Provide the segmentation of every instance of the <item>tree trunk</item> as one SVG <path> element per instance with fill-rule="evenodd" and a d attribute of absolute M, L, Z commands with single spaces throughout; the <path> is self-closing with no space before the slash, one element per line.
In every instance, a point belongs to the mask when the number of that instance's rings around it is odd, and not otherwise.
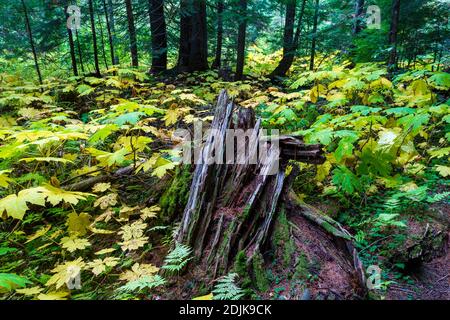
<path fill-rule="evenodd" d="M 111 38 L 112 48 L 115 48 L 116 40 L 115 20 L 114 13 L 114 8 L 112 0 L 108 0 L 108 11 L 110 20 L 111 34 Z M 119 58 L 116 52 L 112 49 L 113 50 L 114 60 L 113 64 L 116 65 L 117 65 L 120 63 Z"/>
<path fill-rule="evenodd" d="M 112 65 L 116 64 L 115 63 L 115 56 L 113 39 L 111 29 L 110 21 L 108 13 L 107 5 L 106 4 L 106 0 L 103 0 L 103 5 L 104 13 L 106 21 L 107 30 L 108 34 L 108 38 L 110 50 L 111 60 Z"/>
<path fill-rule="evenodd" d="M 306 0 L 303 0 L 299 18 L 295 35 L 293 34 L 296 6 L 296 0 L 292 0 L 287 3 L 286 8 L 286 17 L 284 33 L 283 52 L 283 56 L 280 62 L 276 68 L 269 76 L 271 78 L 280 77 L 284 77 L 292 65 L 299 45 L 300 36 L 305 8 L 306 4 Z"/>
<path fill-rule="evenodd" d="M 130 44 L 130 49 L 132 64 L 133 67 L 138 67 L 139 63 L 138 62 L 138 57 L 137 42 L 135 25 L 133 11 L 132 4 L 131 0 L 125 0 L 127 16 L 128 28 L 129 32 Z"/>
<path fill-rule="evenodd" d="M 75 76 L 78 76 L 78 71 L 76 57 L 75 48 L 74 44 L 73 33 L 71 29 L 67 27 L 65 28 L 67 28 L 69 44 L 70 52 L 72 67 L 73 72 Z M 67 4 L 64 8 L 66 19 L 66 21 L 69 17 L 69 15 L 67 11 L 68 7 Z"/>
<path fill-rule="evenodd" d="M 33 56 L 35 67 L 36 72 L 38 76 L 39 82 L 42 86 L 43 80 L 42 82 L 42 77 L 37 57 L 36 49 L 35 48 L 33 36 L 29 19 L 27 8 L 24 0 L 21 0 L 24 12 L 25 19 L 27 32 Z"/>
<path fill-rule="evenodd" d="M 238 32 L 237 47 L 237 59 L 236 64 L 235 81 L 242 80 L 243 76 L 243 72 L 245 60 L 246 33 L 247 21 L 247 0 L 239 0 L 239 19 L 240 19 Z"/>
<path fill-rule="evenodd" d="M 79 39 L 78 31 L 76 29 L 76 38 L 78 51 L 79 59 L 81 67 L 82 72 L 84 75 L 85 71 L 83 62 L 82 53 L 81 47 Z"/>
<path fill-rule="evenodd" d="M 98 77 L 102 76 L 101 75 L 99 64 L 98 56 L 97 39 L 95 27 L 94 10 L 93 0 L 89 0 L 89 8 L 91 27 L 92 37 L 93 43 L 94 59 L 95 71 L 95 75 Z"/>
<path fill-rule="evenodd" d="M 310 67 L 310 71 L 314 71 L 315 57 L 316 50 L 317 34 L 318 19 L 319 9 L 319 0 L 316 0 L 315 6 L 315 10 L 313 26 L 312 35 L 313 35 L 311 47 Z"/>
<path fill-rule="evenodd" d="M 291 136 L 274 137 L 270 140 L 263 136 L 260 119 L 256 120 L 254 110 L 250 108 L 237 108 L 228 97 L 226 91 L 221 91 L 211 128 L 216 130 L 207 139 L 200 153 L 201 163 L 197 164 L 194 172 L 188 201 L 183 214 L 179 231 L 176 238 L 177 242 L 187 244 L 193 248 L 196 263 L 208 278 L 214 279 L 227 273 L 238 257 L 244 255 L 247 266 L 258 255 L 266 250 L 281 206 L 285 206 L 305 217 L 310 221 L 332 235 L 335 242 L 340 242 L 345 246 L 343 255 L 349 262 L 351 273 L 363 283 L 364 274 L 361 270 L 361 264 L 351 242 L 351 236 L 337 223 L 327 216 L 320 215 L 311 209 L 289 200 L 289 188 L 299 168 L 286 173 L 287 164 L 290 159 L 319 165 L 325 161 L 321 145 L 306 145 L 298 138 Z M 227 129 L 251 130 L 247 140 L 233 155 L 238 164 L 230 164 L 228 154 L 224 154 L 223 150 L 229 151 L 229 146 L 234 144 L 234 136 L 231 141 Z M 255 161 L 258 152 L 265 155 L 264 160 Z M 211 161 L 214 156 L 217 162 Z"/>
<path fill-rule="evenodd" d="M 165 18 L 164 11 L 164 0 L 149 0 L 149 13 L 151 29 L 152 39 L 152 62 L 151 71 L 156 73 L 163 72 L 167 70 L 167 34 Z"/>
<path fill-rule="evenodd" d="M 388 63 L 388 67 L 390 71 L 395 71 L 397 68 L 397 43 L 398 27 L 400 15 L 400 8 L 401 0 L 393 0 L 392 9 L 392 14 L 390 28 L 389 39 L 389 43 L 391 47 Z"/>
<path fill-rule="evenodd" d="M 105 46 L 103 30 L 102 24 L 101 20 L 100 15 L 97 15 L 98 19 L 98 22 L 100 30 L 100 34 L 102 49 L 102 54 L 106 70 L 107 69 L 109 69 L 106 57 Z"/>
<path fill-rule="evenodd" d="M 361 32 L 363 28 L 363 22 L 362 20 L 364 16 L 364 5 L 365 1 L 363 0 L 355 0 L 355 16 L 353 30 L 353 34 L 355 35 Z"/>
<path fill-rule="evenodd" d="M 222 48 L 223 40 L 223 17 L 224 5 L 223 0 L 218 0 L 217 3 L 217 39 L 215 55 L 215 59 L 212 65 L 212 68 L 216 69 L 221 67 Z"/>
<path fill-rule="evenodd" d="M 177 68 L 179 72 L 184 72 L 203 71 L 208 69 L 207 54 L 207 30 L 206 7 L 206 0 L 181 0 L 180 7 L 180 32 L 179 55 Z"/>

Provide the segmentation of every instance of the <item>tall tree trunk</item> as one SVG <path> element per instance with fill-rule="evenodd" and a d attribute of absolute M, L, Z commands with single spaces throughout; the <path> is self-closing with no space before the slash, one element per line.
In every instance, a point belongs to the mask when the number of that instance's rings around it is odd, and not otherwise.
<path fill-rule="evenodd" d="M 397 43 L 398 27 L 400 15 L 400 8 L 401 0 L 393 0 L 392 7 L 392 12 L 390 28 L 389 39 L 389 43 L 391 47 L 388 63 L 388 67 L 390 71 L 395 71 L 397 68 Z"/>
<path fill-rule="evenodd" d="M 313 35 L 311 47 L 310 67 L 309 69 L 312 71 L 314 70 L 315 58 L 316 49 L 317 35 L 318 18 L 319 10 L 319 0 L 316 0 L 315 6 L 315 10 L 313 26 L 312 35 Z"/>
<path fill-rule="evenodd" d="M 132 64 L 133 67 L 138 67 L 139 63 L 138 64 L 138 59 L 137 42 L 135 25 L 133 11 L 132 4 L 131 0 L 125 0 L 127 16 L 129 34 L 130 42 L 130 49 Z"/>
<path fill-rule="evenodd" d="M 100 33 L 102 49 L 102 54 L 104 62 L 106 69 L 109 69 L 106 57 L 105 46 L 103 30 L 101 19 L 99 14 L 98 16 L 97 14 L 99 27 L 100 29 Z"/>
<path fill-rule="evenodd" d="M 115 56 L 113 39 L 111 31 L 111 27 L 110 23 L 109 16 L 106 3 L 106 0 L 103 0 L 104 15 L 105 15 L 109 43 L 110 49 L 111 61 L 114 66 L 115 62 Z"/>
<path fill-rule="evenodd" d="M 355 34 L 355 35 L 361 32 L 363 28 L 363 21 L 362 21 L 364 14 L 364 5 L 365 1 L 363 0 L 355 0 L 355 16 L 353 28 L 353 34 Z"/>
<path fill-rule="evenodd" d="M 298 48 L 304 13 L 307 0 L 303 0 L 295 34 L 293 33 L 294 29 L 295 14 L 296 8 L 296 0 L 290 0 L 286 5 L 286 16 L 284 32 L 283 51 L 283 56 L 280 62 L 276 68 L 269 76 L 271 78 L 280 77 L 284 77 L 292 65 Z"/>
<path fill-rule="evenodd" d="M 167 70 L 167 31 L 164 10 L 164 0 L 148 0 L 149 8 L 149 13 L 151 29 L 152 39 L 152 61 L 151 72 L 163 72 Z"/>
<path fill-rule="evenodd" d="M 247 0 L 239 0 L 239 19 L 240 19 L 238 32 L 237 47 L 237 59 L 236 64 L 235 81 L 242 80 L 243 76 L 243 72 L 245 60 L 246 35 L 247 21 Z"/>
<path fill-rule="evenodd" d="M 202 71 L 208 69 L 207 54 L 207 30 L 206 7 L 206 0 L 181 0 L 180 5 L 180 35 L 178 69 L 179 72 L 185 72 Z"/>
<path fill-rule="evenodd" d="M 76 57 L 75 48 L 74 44 L 73 33 L 71 29 L 66 26 L 68 34 L 69 45 L 71 58 L 72 68 L 73 72 L 75 76 L 78 76 L 78 71 Z M 65 12 L 66 20 L 69 18 L 69 15 L 67 11 L 68 7 L 67 4 L 64 8 Z"/>
<path fill-rule="evenodd" d="M 21 0 L 24 12 L 26 27 L 30 44 L 33 56 L 36 72 L 37 73 L 40 84 L 42 85 L 43 81 L 42 82 L 42 77 L 37 57 L 36 49 L 35 48 L 33 36 L 29 19 L 27 8 L 24 0 Z"/>
<path fill-rule="evenodd" d="M 79 59 L 81 67 L 82 72 L 84 75 L 85 71 L 83 61 L 82 52 L 80 43 L 79 38 L 78 32 L 76 29 L 76 38 L 78 51 Z"/>
<path fill-rule="evenodd" d="M 114 14 L 114 9 L 113 2 L 112 0 L 108 0 L 108 11 L 110 20 L 111 34 L 111 43 L 113 44 L 113 48 L 114 48 L 115 48 L 116 40 L 115 19 Z M 119 58 L 116 51 L 113 49 L 114 59 L 113 65 L 117 65 L 120 63 Z"/>
<path fill-rule="evenodd" d="M 212 65 L 212 68 L 220 68 L 221 66 L 222 47 L 223 41 L 223 16 L 224 4 L 223 0 L 218 0 L 217 3 L 217 39 L 215 55 L 215 59 Z"/>
<path fill-rule="evenodd" d="M 101 75 L 99 64 L 98 56 L 97 39 L 95 27 L 94 10 L 93 0 L 89 0 L 89 10 L 90 16 L 91 28 L 93 44 L 94 56 L 95 73 L 96 77 Z"/>

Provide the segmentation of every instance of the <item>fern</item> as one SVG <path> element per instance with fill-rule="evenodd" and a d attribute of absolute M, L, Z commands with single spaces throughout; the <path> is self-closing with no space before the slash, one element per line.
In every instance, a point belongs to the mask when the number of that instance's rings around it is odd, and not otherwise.
<path fill-rule="evenodd" d="M 192 252 L 192 249 L 190 247 L 178 243 L 172 252 L 169 253 L 166 257 L 162 268 L 171 272 L 178 272 L 182 270 L 192 258 L 193 257 L 189 258 L 189 256 Z"/>
<path fill-rule="evenodd" d="M 165 279 L 158 275 L 154 275 L 156 276 L 143 276 L 135 280 L 129 282 L 123 286 L 119 287 L 117 290 L 120 292 L 132 292 L 141 291 L 145 289 L 151 289 L 160 286 L 164 285 L 166 283 Z"/>
<path fill-rule="evenodd" d="M 235 284 L 235 279 L 239 276 L 235 273 L 231 273 L 219 280 L 218 281 L 212 292 L 215 300 L 238 300 L 244 296 L 245 292 Z"/>
<path fill-rule="evenodd" d="M 450 195 L 450 192 L 442 192 L 444 193 L 435 194 L 435 195 L 431 197 L 427 197 L 427 202 L 431 203 L 435 203 L 440 202 L 447 199 L 447 201 Z"/>

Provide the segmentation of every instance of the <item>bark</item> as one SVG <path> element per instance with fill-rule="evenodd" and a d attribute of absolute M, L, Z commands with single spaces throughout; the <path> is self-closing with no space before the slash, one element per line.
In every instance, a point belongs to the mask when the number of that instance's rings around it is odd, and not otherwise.
<path fill-rule="evenodd" d="M 103 0 L 103 6 L 107 29 L 109 45 L 110 49 L 111 62 L 113 66 L 115 63 L 115 56 L 114 47 L 113 38 L 111 30 L 111 26 L 109 16 L 107 7 L 106 0 Z"/>
<path fill-rule="evenodd" d="M 221 63 L 223 39 L 223 18 L 224 4 L 223 0 L 218 0 L 217 3 L 217 40 L 215 54 L 215 58 L 212 67 L 216 69 L 221 67 Z"/>
<path fill-rule="evenodd" d="M 355 35 L 359 33 L 363 30 L 363 22 L 362 20 L 364 16 L 364 5 L 365 1 L 363 0 L 355 0 L 355 17 L 353 29 L 353 34 L 355 34 Z"/>
<path fill-rule="evenodd" d="M 180 7 L 180 32 L 179 55 L 177 70 L 179 72 L 186 72 L 203 71 L 208 69 L 207 54 L 207 32 L 206 9 L 206 0 L 181 0 Z"/>
<path fill-rule="evenodd" d="M 239 19 L 240 19 L 238 31 L 237 48 L 237 59 L 236 64 L 235 81 L 242 80 L 243 76 L 243 72 L 245 60 L 245 51 L 246 39 L 247 17 L 247 0 L 239 0 Z"/>
<path fill-rule="evenodd" d="M 400 8 L 401 0 L 393 0 L 392 9 L 392 13 L 390 29 L 389 38 L 389 42 L 391 49 L 388 62 L 388 66 L 391 71 L 395 71 L 397 68 L 397 43 L 398 27 L 400 15 Z"/>
<path fill-rule="evenodd" d="M 97 38 L 95 26 L 94 9 L 93 0 L 89 0 L 89 10 L 91 26 L 92 37 L 93 43 L 94 59 L 95 71 L 95 75 L 98 77 L 102 76 L 101 75 L 99 64 L 98 55 Z"/>
<path fill-rule="evenodd" d="M 136 32 L 134 18 L 132 4 L 131 0 L 125 0 L 127 17 L 129 35 L 130 43 L 130 51 L 132 63 L 133 68 L 134 67 L 138 67 L 139 64 L 138 59 L 137 40 L 136 36 Z"/>
<path fill-rule="evenodd" d="M 164 12 L 164 0 L 149 0 L 149 13 L 151 29 L 152 39 L 152 61 L 151 72 L 163 72 L 167 70 L 167 33 L 165 17 Z"/>
<path fill-rule="evenodd" d="M 66 27 L 68 33 L 68 37 L 69 43 L 70 52 L 72 67 L 73 72 L 75 76 L 78 76 L 78 71 L 76 57 L 75 48 L 74 44 L 73 33 L 71 29 Z M 66 5 L 64 8 L 66 19 L 66 21 L 69 17 L 69 13 L 68 15 L 67 10 L 68 6 Z"/>
<path fill-rule="evenodd" d="M 79 58 L 81 68 L 83 75 L 85 72 L 83 61 L 82 52 L 82 51 L 79 39 L 78 31 L 76 31 L 76 34 L 77 46 Z"/>
<path fill-rule="evenodd" d="M 312 223 L 319 226 L 337 242 L 344 244 L 343 257 L 352 263 L 351 272 L 363 282 L 364 272 L 360 276 L 361 264 L 352 245 L 351 236 L 335 221 L 293 201 L 288 197 L 290 186 L 298 172 L 298 168 L 286 173 L 287 162 L 292 159 L 305 163 L 320 164 L 325 161 L 321 145 L 305 145 L 302 140 L 292 136 L 281 136 L 273 140 L 267 140 L 260 131 L 261 119 L 255 119 L 255 112 L 249 108 L 239 108 L 229 99 L 226 92 L 221 91 L 211 129 L 216 129 L 215 134 L 208 137 L 200 153 L 202 161 L 195 168 L 188 201 L 183 214 L 179 231 L 176 238 L 177 242 L 187 244 L 193 248 L 195 262 L 208 277 L 214 278 L 226 274 L 235 261 L 237 256 L 244 253 L 247 265 L 258 255 L 265 251 L 270 242 L 275 221 L 282 205 L 287 207 L 293 212 L 304 215 Z M 227 129 L 252 130 L 243 150 L 234 154 L 239 161 L 235 164 L 226 161 L 223 152 L 230 144 Z M 265 161 L 252 161 L 258 152 L 258 147 L 263 149 L 266 156 Z M 212 157 L 223 160 L 222 164 L 210 161 Z"/>
<path fill-rule="evenodd" d="M 115 22 L 113 0 L 108 0 L 108 11 L 110 20 L 111 36 L 111 42 L 114 49 L 116 42 L 116 37 Z M 120 63 L 119 58 L 113 48 L 114 61 L 113 64 L 116 65 L 117 65 Z"/>
<path fill-rule="evenodd" d="M 316 49 L 317 35 L 318 18 L 319 10 L 319 0 L 316 0 L 315 5 L 315 10 L 313 26 L 312 35 L 313 35 L 311 47 L 310 67 L 311 72 L 312 71 L 314 70 L 315 58 Z"/>
<path fill-rule="evenodd" d="M 28 14 L 27 8 L 24 0 L 21 0 L 25 18 L 26 26 L 27 31 L 31 49 L 32 51 L 35 67 L 36 73 L 37 73 L 40 84 L 42 85 L 43 81 L 42 82 L 42 77 L 38 61 L 32 32 Z"/>
<path fill-rule="evenodd" d="M 293 33 L 296 8 L 296 1 L 294 0 L 288 2 L 286 6 L 286 17 L 284 33 L 283 50 L 283 56 L 280 62 L 276 68 L 269 76 L 271 78 L 280 77 L 284 77 L 292 65 L 294 60 L 297 49 L 298 49 L 302 25 L 306 3 L 306 0 L 303 0 L 299 18 L 295 35 Z"/>
<path fill-rule="evenodd" d="M 100 15 L 97 15 L 99 27 L 100 29 L 100 36 L 102 48 L 102 54 L 104 62 L 106 69 L 110 68 L 108 66 L 108 65 L 106 57 L 105 46 L 103 30 L 102 24 L 101 20 Z"/>

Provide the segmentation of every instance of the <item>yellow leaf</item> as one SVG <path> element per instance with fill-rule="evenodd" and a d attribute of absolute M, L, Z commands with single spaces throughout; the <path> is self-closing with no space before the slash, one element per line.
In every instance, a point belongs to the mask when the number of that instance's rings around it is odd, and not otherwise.
<path fill-rule="evenodd" d="M 68 230 L 70 234 L 79 235 L 79 236 L 83 236 L 87 233 L 87 229 L 90 224 L 90 220 L 91 216 L 89 214 L 85 213 L 80 213 L 80 215 L 79 216 L 76 212 L 73 212 L 69 213 L 68 218 L 66 224 L 68 226 Z"/>
<path fill-rule="evenodd" d="M 96 193 L 102 193 L 111 188 L 111 184 L 109 183 L 98 183 L 93 186 L 92 191 Z"/>
<path fill-rule="evenodd" d="M 95 251 L 95 255 L 101 255 L 110 253 L 116 251 L 116 249 L 114 248 L 106 248 L 108 249 L 103 249 L 96 252 Z"/>
<path fill-rule="evenodd" d="M 109 207 L 109 206 L 113 206 L 117 204 L 117 194 L 115 193 L 111 193 L 109 194 L 104 196 L 96 200 L 94 204 L 94 207 L 100 207 L 101 209 L 105 209 Z"/>
<path fill-rule="evenodd" d="M 435 166 L 437 172 L 443 177 L 447 177 L 450 176 L 450 167 L 446 166 L 437 165 L 436 168 Z"/>
<path fill-rule="evenodd" d="M 73 261 L 69 261 L 57 266 L 51 270 L 54 275 L 46 282 L 46 286 L 50 286 L 55 285 L 56 289 L 58 289 L 65 285 L 71 279 L 78 274 L 85 268 L 85 264 L 81 257 Z"/>
<path fill-rule="evenodd" d="M 210 294 L 202 296 L 197 297 L 192 299 L 193 300 L 213 300 L 213 293 L 210 293 Z"/>
<path fill-rule="evenodd" d="M 160 210 L 161 212 L 161 208 L 158 206 L 156 205 L 149 208 L 148 207 L 141 210 L 141 219 L 144 220 L 151 218 L 155 218 L 157 215 Z"/>
<path fill-rule="evenodd" d="M 44 235 L 50 230 L 52 226 L 50 224 L 48 225 L 43 227 L 36 232 L 34 234 L 27 237 L 27 241 L 24 243 L 28 243 Z"/>
<path fill-rule="evenodd" d="M 11 178 L 9 178 L 7 174 L 11 172 L 11 170 L 1 170 L 0 173 L 0 187 L 7 188 L 10 182 L 13 181 Z"/>
<path fill-rule="evenodd" d="M 70 252 L 74 252 L 77 250 L 83 250 L 90 246 L 92 246 L 91 245 L 87 239 L 82 238 L 66 237 L 65 237 L 61 239 L 61 241 L 62 247 Z"/>
<path fill-rule="evenodd" d="M 39 294 L 37 298 L 40 300 L 67 300 L 66 298 L 69 294 L 69 292 L 61 291 L 59 292 L 50 292 L 46 294 Z"/>
<path fill-rule="evenodd" d="M 152 276 L 158 272 L 159 270 L 160 269 L 151 264 L 142 264 L 136 263 L 132 266 L 131 270 L 128 270 L 121 274 L 119 278 L 121 280 L 128 281 L 128 282 L 136 280 L 144 276 Z"/>
<path fill-rule="evenodd" d="M 36 286 L 34 287 L 27 288 L 21 289 L 16 289 L 16 292 L 20 294 L 22 294 L 28 296 L 33 296 L 38 294 L 42 292 L 44 290 L 41 288 Z"/>

